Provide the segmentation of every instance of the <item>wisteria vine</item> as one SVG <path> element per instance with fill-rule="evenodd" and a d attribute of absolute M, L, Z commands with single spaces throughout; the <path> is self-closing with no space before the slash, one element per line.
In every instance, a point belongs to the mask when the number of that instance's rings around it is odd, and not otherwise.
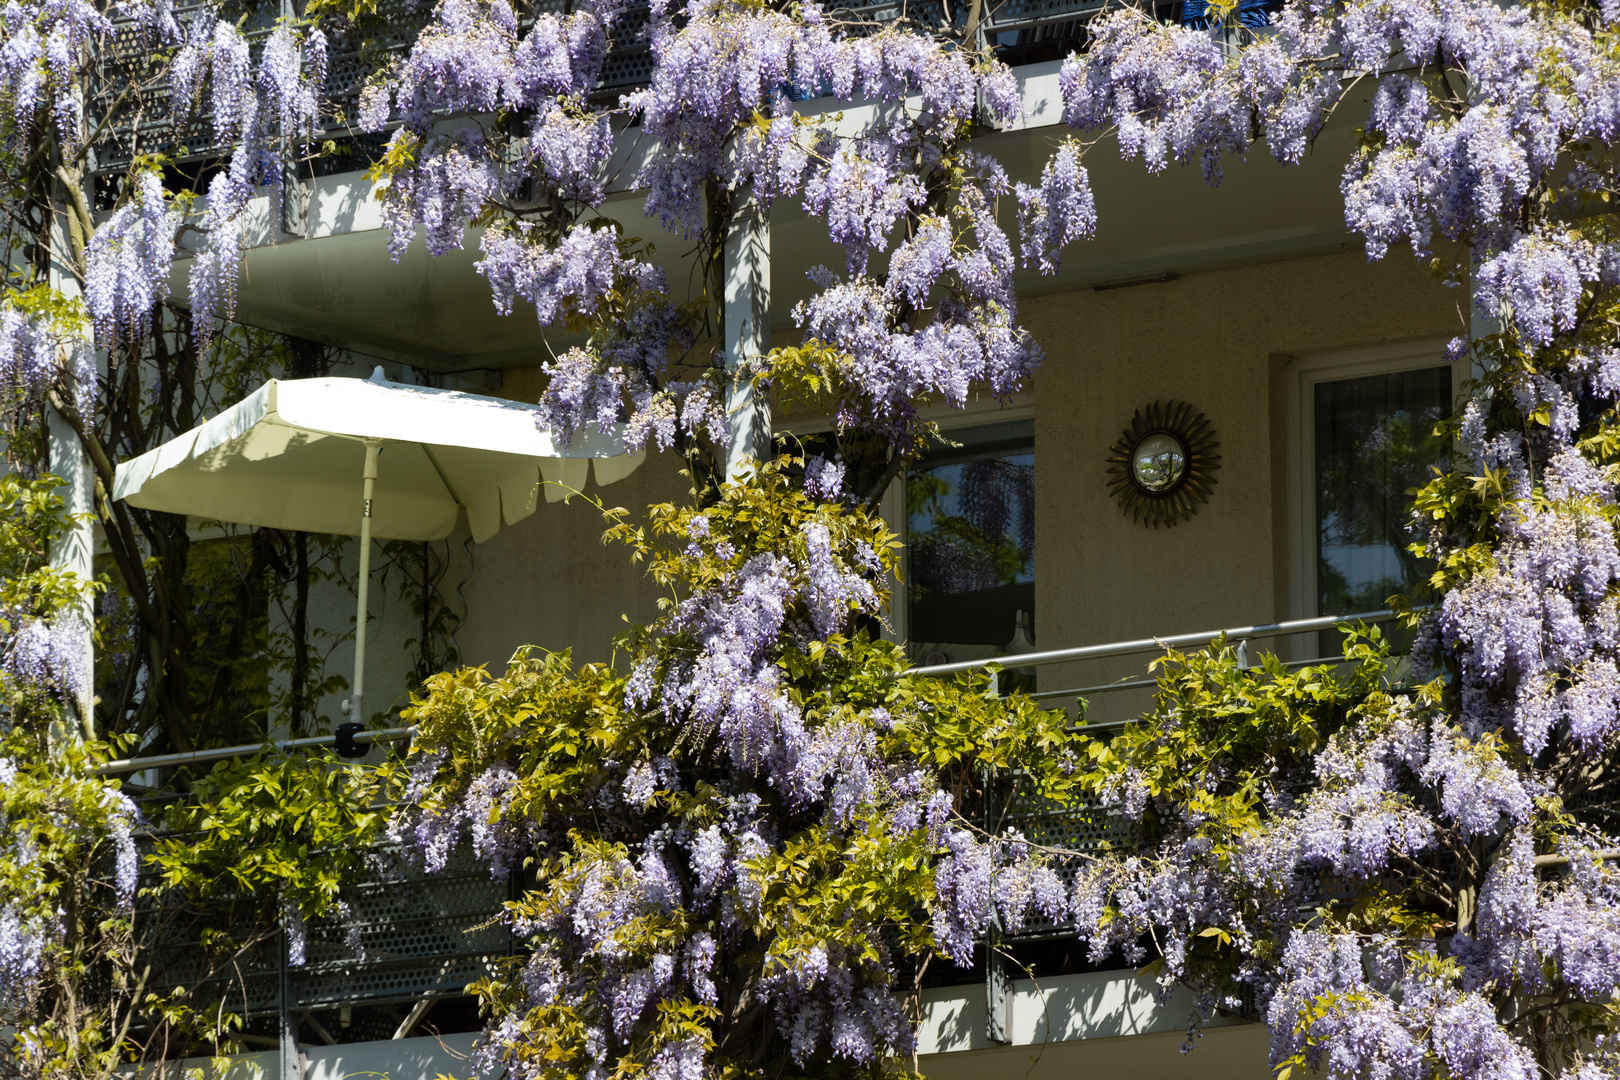
<path fill-rule="evenodd" d="M 1614 11 L 1575 4 L 1378 3 L 1284 6 L 1267 34 L 1166 26 L 1128 9 L 1095 21 L 1089 49 L 1063 66 L 1064 119 L 1087 138 L 1100 129 L 1152 171 L 1194 162 L 1216 184 L 1224 158 L 1264 145 L 1283 165 L 1299 162 L 1357 79 L 1376 84 L 1360 149 L 1343 174 L 1346 217 L 1376 260 L 1404 241 L 1421 257 L 1460 251 L 1450 276 L 1494 332 L 1461 335 L 1452 350 L 1474 356 L 1481 373 L 1455 424 L 1459 467 L 1426 488 L 1415 506 L 1415 539 L 1434 564 L 1438 606 L 1417 620 L 1416 673 L 1398 693 L 1381 642 L 1352 639 L 1350 674 L 1240 671 L 1230 652 L 1173 660 L 1154 715 L 1115 741 L 1093 743 L 1081 784 L 1143 826 L 1145 848 L 1094 860 L 975 832 L 925 775 L 906 791 L 933 792 L 922 815 L 902 801 L 895 815 L 931 833 L 930 947 L 965 963 L 990 920 L 1016 927 L 1032 911 L 1074 925 L 1100 962 L 1116 949 L 1130 962 L 1160 959 L 1160 987 L 1195 989 L 1194 1031 L 1220 1008 L 1256 1008 L 1269 1018 L 1278 1067 L 1323 1068 L 1332 1076 L 1587 1077 L 1613 1073 L 1608 1002 L 1620 977 L 1612 830 L 1582 807 L 1610 802 L 1616 719 L 1615 366 L 1611 151 L 1620 103 Z M 642 176 L 654 213 L 689 233 L 705 229 L 703 186 L 750 180 L 758 198 L 798 194 L 848 253 L 842 274 L 822 270 L 797 319 L 825 350 L 794 351 L 844 381 L 838 421 L 904 437 L 920 400 L 1014 386 L 1033 361 L 1012 319 L 1012 248 L 990 208 L 1000 195 L 1017 195 L 1024 262 L 1055 271 L 1058 248 L 1096 228 L 1081 138 L 1063 143 L 1036 185 L 1011 189 L 998 166 L 957 139 L 968 84 L 917 41 L 822 39 L 823 17 L 702 7 L 666 52 L 689 95 L 659 99 L 657 77 L 636 103 L 671 154 Z M 799 602 L 806 634 L 828 633 L 779 544 L 739 551 L 727 577 L 690 588 L 653 641 L 712 640 L 692 661 L 642 660 L 624 688 L 625 703 L 698 728 L 791 815 L 798 798 L 838 822 L 884 761 L 875 740 L 893 714 L 878 704 L 861 728 L 824 727 L 842 762 L 831 792 L 800 786 L 795 718 L 776 690 L 800 643 L 757 644 Z M 508 1017 L 485 1045 L 535 1061 L 531 1030 L 569 1027 L 555 1011 L 628 941 L 642 949 L 687 918 L 677 898 L 755 906 L 751 931 L 800 946 L 757 905 L 770 889 L 749 873 L 793 846 L 725 801 L 697 800 L 718 816 L 630 849 L 593 847 L 578 870 L 565 861 L 528 931 L 586 935 L 557 954 L 540 948 L 543 993 L 498 995 Z M 605 971 L 636 988 L 576 1049 L 582 1068 L 644 1045 L 659 1075 L 726 1068 L 724 1038 L 645 1009 L 656 1000 L 707 1003 L 704 979 L 675 950 Z M 865 1062 L 873 1052 L 904 1053 L 877 1015 L 851 1019 L 849 999 L 772 997 L 785 1043 Z M 796 87 L 887 100 L 891 45 L 921 110 L 879 139 L 835 138 L 799 118 L 789 105 Z M 635 806 L 680 777 L 682 756 L 665 752 L 623 780 Z M 802 989 L 838 957 L 811 947 L 758 985 Z M 847 957 L 839 993 L 856 992 L 872 974 Z M 807 469 L 807 489 L 839 499 L 820 462 Z M 505 840 L 549 851 L 556 838 L 507 830 Z M 933 162 L 955 171 L 944 201 L 929 179 Z M 668 886 L 670 841 L 681 851 L 682 892 Z M 709 522 L 699 514 L 686 532 L 700 558 Z M 974 92 L 1000 108 L 993 69 Z M 713 116 L 745 130 L 716 139 Z M 521 798 L 493 814 L 510 822 Z"/>
<path fill-rule="evenodd" d="M 807 333 L 831 348 L 811 355 L 848 400 L 840 422 L 877 422 L 903 443 L 918 436 L 917 408 L 926 398 L 961 403 L 972 384 L 1006 395 L 1023 386 L 1040 352 L 1017 323 L 1013 249 L 994 213 L 995 199 L 1013 192 L 999 163 L 966 147 L 974 122 L 1015 117 L 1021 105 L 1009 69 L 921 34 L 897 29 L 852 36 L 812 2 L 781 10 L 731 2 L 654 4 L 643 22 L 612 4 L 585 4 L 563 19 L 544 13 L 523 29 L 505 0 L 457 0 L 443 4 L 407 58 L 367 89 L 362 120 L 373 131 L 399 117 L 384 164 L 384 201 L 396 259 L 421 226 L 431 255 L 459 247 L 472 220 L 495 211 L 478 266 L 504 315 L 518 296 L 531 302 L 543 326 L 570 316 L 591 326 L 590 344 L 552 365 L 553 385 L 570 388 L 547 396 L 554 428 L 566 435 L 588 420 L 625 419 L 632 444 L 651 438 L 666 449 L 679 437 L 724 439 L 716 392 L 698 386 L 740 362 L 768 368 L 767 357 L 687 357 L 703 326 L 704 304 L 676 306 L 658 272 L 592 220 L 613 184 L 646 191 L 646 212 L 677 234 L 717 245 L 739 203 L 799 197 L 847 254 L 843 273 L 817 270 L 818 294 L 794 314 Z M 1025 259 L 1051 271 L 1056 247 L 1091 229 L 1085 170 L 1061 167 L 1037 191 L 1019 191 L 1028 208 Z M 647 85 L 612 105 L 593 98 L 610 42 L 644 42 L 654 61 Z M 821 93 L 881 107 L 857 131 L 801 117 L 794 101 Z M 633 175 L 607 174 L 612 128 L 629 122 L 656 148 Z M 875 274 L 880 259 L 905 273 Z M 602 303 L 610 290 L 626 294 L 617 304 Z M 480 123 L 489 112 L 515 120 Z"/>
<path fill-rule="evenodd" d="M 958 793 L 988 769 L 1007 776 L 1015 760 L 1033 786 L 1056 798 L 1073 787 L 1078 769 L 1063 713 L 985 697 L 985 679 L 906 680 L 902 651 L 851 624 L 876 612 L 893 553 L 881 524 L 867 513 L 807 497 L 776 462 L 703 509 L 657 509 L 648 527 L 620 521 L 612 532 L 648 560 L 654 576 L 687 598 L 656 623 L 627 635 L 628 674 L 600 664 L 575 668 L 566 655 L 521 656 L 499 680 L 472 670 L 436 677 L 411 714 L 419 729 L 413 778 L 390 834 L 431 872 L 465 839 L 500 878 L 537 859 L 536 882 L 508 912 L 527 952 L 510 970 L 479 988 L 493 1012 L 476 1060 L 516 1076 L 599 1075 L 614 1067 L 661 1078 L 729 1074 L 766 1060 L 801 1073 L 835 1062 L 869 1070 L 913 1051 L 918 962 L 935 946 L 969 963 L 991 902 L 1020 920 L 1029 909 L 1061 918 L 1066 890 L 1053 869 L 1031 864 L 993 887 L 983 853 L 1008 848 L 1002 861 L 1017 865 L 1020 853 L 965 822 Z M 941 848 L 959 852 L 960 873 L 934 859 Z M 595 733 L 584 743 L 567 734 L 583 723 Z M 526 718 L 543 701 L 545 724 Z"/>
<path fill-rule="evenodd" d="M 1614 463 L 1615 227 L 1600 203 L 1612 189 L 1620 62 L 1612 6 L 1559 3 L 1510 5 L 1420 1 L 1284 5 L 1264 35 L 1220 25 L 1212 32 L 1162 25 L 1125 10 L 1097 20 L 1090 49 L 1062 67 L 1065 121 L 1085 131 L 1113 130 L 1121 153 L 1153 170 L 1195 162 L 1217 184 L 1224 156 L 1248 154 L 1259 140 L 1283 164 L 1297 163 L 1354 87 L 1371 83 L 1370 110 L 1341 184 L 1347 221 L 1378 260 L 1403 241 L 1467 292 L 1477 321 L 1450 348 L 1476 365 L 1449 431 L 1458 445 L 1455 464 L 1417 496 L 1412 539 L 1435 567 L 1404 690 L 1390 690 L 1394 671 L 1377 640 L 1351 640 L 1351 676 L 1242 673 L 1231 655 L 1171 659 L 1155 714 L 1102 751 L 1087 784 L 1147 830 L 1145 851 L 1084 868 L 1073 896 L 1073 920 L 1099 957 L 1115 946 L 1140 962 L 1148 933 L 1162 953 L 1161 985 L 1188 984 L 1198 993 L 1195 1026 L 1220 1007 L 1258 1007 L 1271 1025 L 1273 1064 L 1342 1076 L 1589 1077 L 1614 1075 L 1612 996 L 1620 979 L 1620 924 L 1616 923 L 1612 768 L 1617 747 L 1616 590 L 1620 577 Z"/>
<path fill-rule="evenodd" d="M 814 388 L 842 428 L 864 430 L 886 447 L 885 482 L 926 432 L 922 406 L 1024 388 L 1041 350 L 1018 322 L 1014 267 L 1056 273 L 1062 248 L 1098 228 L 1085 160 L 1104 136 L 1151 171 L 1192 164 L 1218 184 L 1224 159 L 1265 151 L 1296 164 L 1358 85 L 1372 98 L 1341 184 L 1347 222 L 1376 260 L 1406 248 L 1445 267 L 1479 323 L 1451 346 L 1478 370 L 1452 426 L 1458 460 L 1416 499 L 1413 537 L 1434 566 L 1432 608 L 1415 620 L 1414 670 L 1398 687 L 1378 640 L 1352 639 L 1348 673 L 1241 670 L 1230 653 L 1171 658 L 1155 713 L 1117 739 L 1078 742 L 1021 698 L 988 703 L 978 682 L 919 684 L 875 633 L 893 550 L 861 502 L 873 477 L 818 458 L 793 485 L 781 466 L 617 532 L 673 591 L 666 616 L 624 640 L 625 670 L 529 656 L 501 678 L 446 675 L 420 705 L 417 771 L 395 836 L 431 869 L 465 836 L 497 876 L 537 859 L 537 883 L 510 915 L 533 951 L 482 990 L 496 1018 L 480 1049 L 523 1076 L 740 1074 L 768 1057 L 785 1067 L 878 1066 L 912 1047 L 904 996 L 919 984 L 921 956 L 968 963 L 988 922 L 1014 928 L 1033 914 L 1074 925 L 1098 958 L 1160 959 L 1161 987 L 1193 986 L 1199 1024 L 1221 1007 L 1263 1011 L 1276 1064 L 1331 1074 L 1472 1079 L 1615 1076 L 1613 993 L 1620 978 L 1612 783 L 1620 715 L 1620 554 L 1614 535 L 1620 432 L 1620 247 L 1611 210 L 1620 122 L 1620 7 L 1572 0 L 1288 0 L 1259 34 L 1253 5 L 1205 5 L 1194 29 L 1125 9 L 1101 14 L 1061 73 L 1065 138 L 1033 184 L 1016 184 L 971 136 L 1021 110 L 1014 74 L 949 28 L 847 26 L 820 4 L 589 2 L 529 17 L 504 0 L 442 0 L 411 48 L 364 88 L 359 124 L 391 136 L 374 172 L 395 259 L 422 233 L 434 257 L 462 247 L 477 227 L 480 272 L 503 316 L 524 304 L 573 341 L 547 364 L 546 422 L 560 436 L 621 422 L 631 445 L 717 449 L 727 440 L 721 375 L 731 367 Z M 174 117 L 230 149 L 200 200 L 168 191 L 155 161 L 136 161 L 104 219 L 68 214 L 89 325 L 104 349 L 140 349 L 183 253 L 199 338 L 232 312 L 251 200 L 283 184 L 286 154 L 322 126 L 327 36 L 314 22 L 281 22 L 256 41 L 218 10 L 135 2 L 111 12 L 80 0 L 11 0 L 0 15 L 0 102 L 8 155 L 54 146 L 71 181 L 93 127 L 82 89 L 113 15 L 134 20 L 154 52 L 169 51 L 164 85 Z M 688 303 L 601 211 L 620 188 L 644 191 L 648 215 L 713 259 L 735 214 L 750 201 L 798 200 L 844 252 L 793 314 L 809 342 L 762 358 L 693 353 L 718 334 L 715 279 Z M 973 777 L 1018 765 L 1053 799 L 1086 789 L 1143 830 L 1140 850 L 1084 860 L 975 823 Z M 70 309 L 28 293 L 65 254 L 46 228 L 34 269 L 0 307 L 0 378 L 31 395 L 74 367 L 81 393 L 95 381 Z M 1 1007 L 20 1008 L 56 930 L 48 907 L 0 907 Z M 60 692 L 78 678 L 50 648 L 48 622 L 5 615 L 4 677 Z M 649 50 L 647 85 L 614 101 L 599 91 L 610 49 L 628 42 Z M 82 809 L 113 837 L 121 897 L 128 808 Z M 645 141 L 634 173 L 614 163 L 622 131 Z M 831 96 L 844 116 L 799 106 Z"/>

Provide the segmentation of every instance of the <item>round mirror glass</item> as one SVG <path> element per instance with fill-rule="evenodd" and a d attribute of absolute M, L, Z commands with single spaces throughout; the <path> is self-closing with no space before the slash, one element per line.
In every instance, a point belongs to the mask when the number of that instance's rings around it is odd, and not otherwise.
<path fill-rule="evenodd" d="M 1132 453 L 1132 473 L 1137 484 L 1147 492 L 1164 493 L 1176 486 L 1182 478 L 1186 461 L 1185 448 L 1177 438 L 1165 432 L 1156 432 L 1143 438 Z"/>

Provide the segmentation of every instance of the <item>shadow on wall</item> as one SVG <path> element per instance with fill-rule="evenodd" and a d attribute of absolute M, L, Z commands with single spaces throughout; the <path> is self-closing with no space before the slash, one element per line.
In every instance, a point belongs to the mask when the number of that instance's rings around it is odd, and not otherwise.
<path fill-rule="evenodd" d="M 929 1080 L 1073 1080 L 1078 1077 L 1105 1077 L 1109 1080 L 1271 1080 L 1268 1058 L 1269 1032 L 1263 1023 L 1208 1029 L 1190 1052 L 1181 1053 L 1184 1032 L 1172 1031 L 1129 1037 L 1100 1038 L 1043 1044 L 1038 1046 L 1006 1045 L 968 1053 L 946 1053 L 921 1056 L 918 1071 Z"/>
<path fill-rule="evenodd" d="M 438 1036 L 303 1048 L 303 1080 L 433 1080 L 441 1075 L 475 1080 L 468 1060 L 475 1033 Z M 213 1059 L 196 1058 L 170 1062 L 145 1074 L 141 1080 L 280 1080 L 279 1055 L 274 1050 Z"/>
<path fill-rule="evenodd" d="M 1192 995 L 1180 988 L 1161 1005 L 1154 1000 L 1154 980 L 1130 971 L 1104 971 L 1013 981 L 1007 1003 L 1007 1028 L 1012 1045 L 1031 1046 L 1052 1043 L 1184 1031 L 1192 1012 Z M 923 1017 L 918 1032 L 919 1054 L 932 1054 L 992 1048 L 986 1033 L 986 993 L 982 983 L 926 990 L 922 996 Z M 1231 1025 L 1232 1021 L 1218 1016 L 1208 1027 Z"/>

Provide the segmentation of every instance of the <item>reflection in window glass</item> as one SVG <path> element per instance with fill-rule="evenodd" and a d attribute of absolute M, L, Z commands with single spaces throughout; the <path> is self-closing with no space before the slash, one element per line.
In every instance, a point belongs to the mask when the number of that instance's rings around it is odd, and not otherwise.
<path fill-rule="evenodd" d="M 1427 576 L 1431 567 L 1409 550 L 1410 490 L 1424 485 L 1444 456 L 1444 443 L 1434 435 L 1435 424 L 1449 412 L 1452 398 L 1451 368 L 1445 366 L 1318 383 L 1315 387 L 1315 485 L 1318 613 L 1331 615 L 1383 608 L 1390 597 L 1410 590 Z M 1323 646 L 1336 651 L 1335 635 L 1323 634 Z"/>
<path fill-rule="evenodd" d="M 1025 650 L 1032 644 L 1034 629 L 1034 455 L 1033 420 L 948 430 L 947 437 L 961 445 L 931 452 L 909 471 L 907 480 L 909 637 L 917 661 L 969 659 Z"/>

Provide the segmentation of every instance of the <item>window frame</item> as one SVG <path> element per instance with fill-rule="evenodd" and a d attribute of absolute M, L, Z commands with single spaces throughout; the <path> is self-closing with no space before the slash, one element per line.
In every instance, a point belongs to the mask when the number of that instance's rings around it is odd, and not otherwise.
<path fill-rule="evenodd" d="M 1036 414 L 1034 394 L 1026 392 L 1013 395 L 1005 400 L 986 395 L 975 394 L 960 408 L 948 405 L 932 405 L 920 409 L 918 414 L 922 419 L 936 422 L 942 432 L 991 423 L 1012 422 L 1034 419 Z M 910 581 L 908 516 L 906 510 L 906 473 L 902 472 L 891 481 L 879 503 L 879 515 L 901 544 L 901 566 L 905 581 Z M 909 595 L 903 582 L 890 575 L 886 584 L 891 600 L 882 613 L 885 624 L 883 638 L 904 645 L 909 644 Z M 834 426 L 830 417 L 822 415 L 773 423 L 773 435 L 793 434 L 803 436 L 831 431 Z M 1037 535 L 1039 531 L 1039 503 L 1037 499 Z"/>
<path fill-rule="evenodd" d="M 1331 352 L 1289 359 L 1284 372 L 1288 427 L 1287 468 L 1289 583 L 1288 608 L 1290 619 L 1316 618 L 1318 602 L 1315 469 L 1315 389 L 1319 384 L 1372 375 L 1447 366 L 1451 367 L 1453 403 L 1471 371 L 1468 359 L 1445 360 L 1446 341 L 1435 339 L 1374 348 Z M 1290 649 L 1295 660 L 1314 659 L 1318 651 L 1316 634 L 1294 635 Z"/>

